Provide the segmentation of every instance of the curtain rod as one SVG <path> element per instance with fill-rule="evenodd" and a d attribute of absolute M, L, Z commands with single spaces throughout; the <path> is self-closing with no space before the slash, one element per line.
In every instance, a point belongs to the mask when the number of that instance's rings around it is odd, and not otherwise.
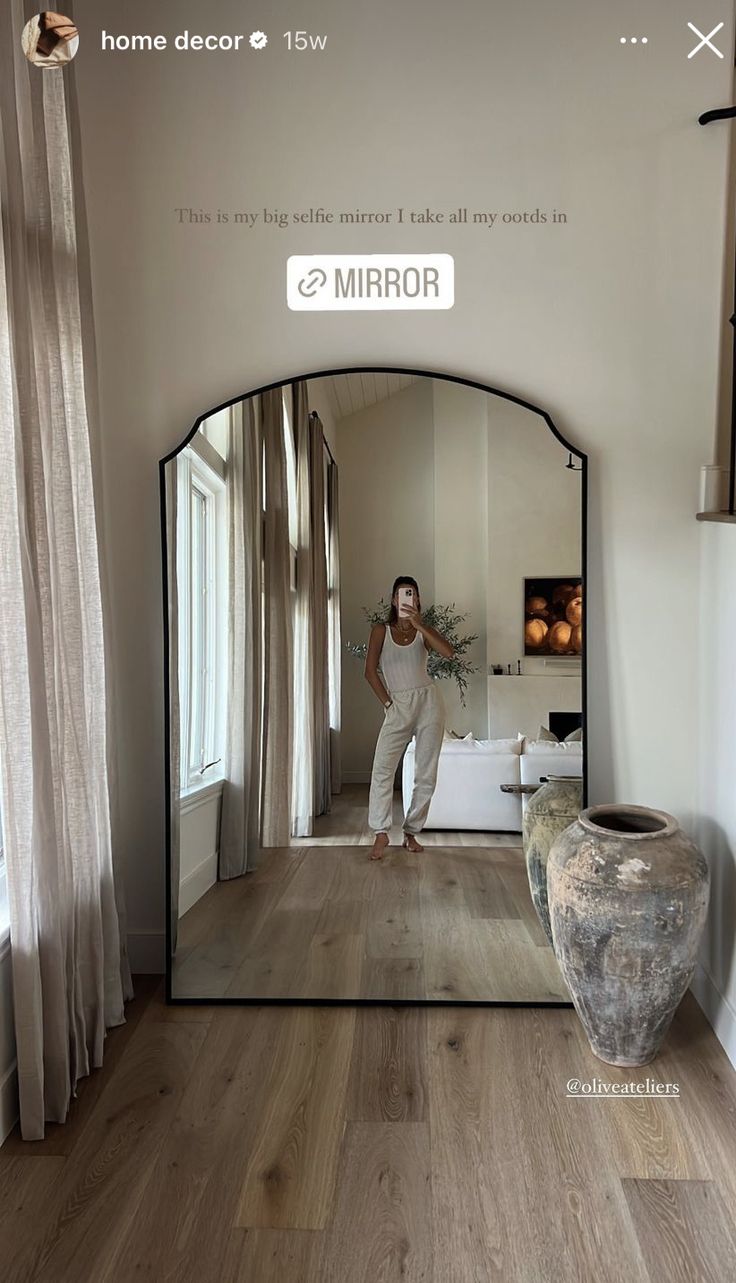
<path fill-rule="evenodd" d="M 324 434 L 324 430 L 322 430 L 322 434 L 323 446 L 327 453 L 331 463 L 336 466 L 336 461 Z M 320 425 L 320 429 L 322 427 L 321 421 L 317 412 L 312 410 L 309 415 L 309 419 L 316 420 Z"/>

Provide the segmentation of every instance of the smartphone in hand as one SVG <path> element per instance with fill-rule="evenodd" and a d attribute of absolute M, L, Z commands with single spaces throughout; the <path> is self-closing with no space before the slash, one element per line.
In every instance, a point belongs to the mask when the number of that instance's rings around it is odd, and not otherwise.
<path fill-rule="evenodd" d="M 398 590 L 398 615 L 406 615 L 408 611 L 415 608 L 415 596 L 413 587 L 409 585 L 401 585 Z"/>

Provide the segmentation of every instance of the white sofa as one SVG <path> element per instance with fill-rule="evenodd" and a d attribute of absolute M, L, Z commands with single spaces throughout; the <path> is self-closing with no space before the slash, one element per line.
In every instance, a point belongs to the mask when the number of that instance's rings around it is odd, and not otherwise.
<path fill-rule="evenodd" d="M 539 784 L 548 774 L 582 775 L 583 754 L 581 743 L 560 744 L 544 741 L 454 739 L 449 737 L 444 740 L 440 756 L 436 789 L 432 799 L 426 825 L 428 829 L 474 830 L 506 832 L 520 832 L 526 796 L 501 791 L 501 785 Z M 408 807 L 414 783 L 414 740 L 405 752 L 402 776 L 402 790 L 404 809 Z"/>
<path fill-rule="evenodd" d="M 568 775 L 582 777 L 583 756 L 581 743 L 556 744 L 545 741 L 535 741 L 531 743 L 527 742 L 520 756 L 521 783 L 539 785 L 542 779 L 551 775 Z"/>

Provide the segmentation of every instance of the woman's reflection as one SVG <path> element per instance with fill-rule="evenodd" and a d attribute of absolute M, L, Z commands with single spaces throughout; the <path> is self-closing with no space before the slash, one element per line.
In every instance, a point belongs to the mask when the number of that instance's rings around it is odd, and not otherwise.
<path fill-rule="evenodd" d="M 403 821 L 403 847 L 415 853 L 423 850 L 416 837 L 424 825 L 436 784 L 438 761 L 444 733 L 445 715 L 443 700 L 437 683 L 429 676 L 427 664 L 429 651 L 434 650 L 446 658 L 453 658 L 453 649 L 448 639 L 422 621 L 419 589 L 415 578 L 400 575 L 393 584 L 389 615 L 385 623 L 376 623 L 371 630 L 365 667 L 365 678 L 385 708 L 385 715 L 375 749 L 370 786 L 368 823 L 375 836 L 370 859 L 380 859 L 388 845 L 392 818 L 394 776 L 402 754 L 412 739 L 416 737 L 414 785 L 410 804 Z"/>

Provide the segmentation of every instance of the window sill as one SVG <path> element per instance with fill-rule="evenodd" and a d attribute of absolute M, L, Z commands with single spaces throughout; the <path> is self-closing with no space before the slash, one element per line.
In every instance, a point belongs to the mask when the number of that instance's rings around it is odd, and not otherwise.
<path fill-rule="evenodd" d="M 225 779 L 221 776 L 219 778 L 191 785 L 181 791 L 180 796 L 180 813 L 184 814 L 210 800 L 221 796 Z"/>
<path fill-rule="evenodd" d="M 696 520 L 700 522 L 712 522 L 730 524 L 736 524 L 736 513 L 732 514 L 726 511 L 719 511 L 717 512 L 702 512 L 696 514 Z"/>

